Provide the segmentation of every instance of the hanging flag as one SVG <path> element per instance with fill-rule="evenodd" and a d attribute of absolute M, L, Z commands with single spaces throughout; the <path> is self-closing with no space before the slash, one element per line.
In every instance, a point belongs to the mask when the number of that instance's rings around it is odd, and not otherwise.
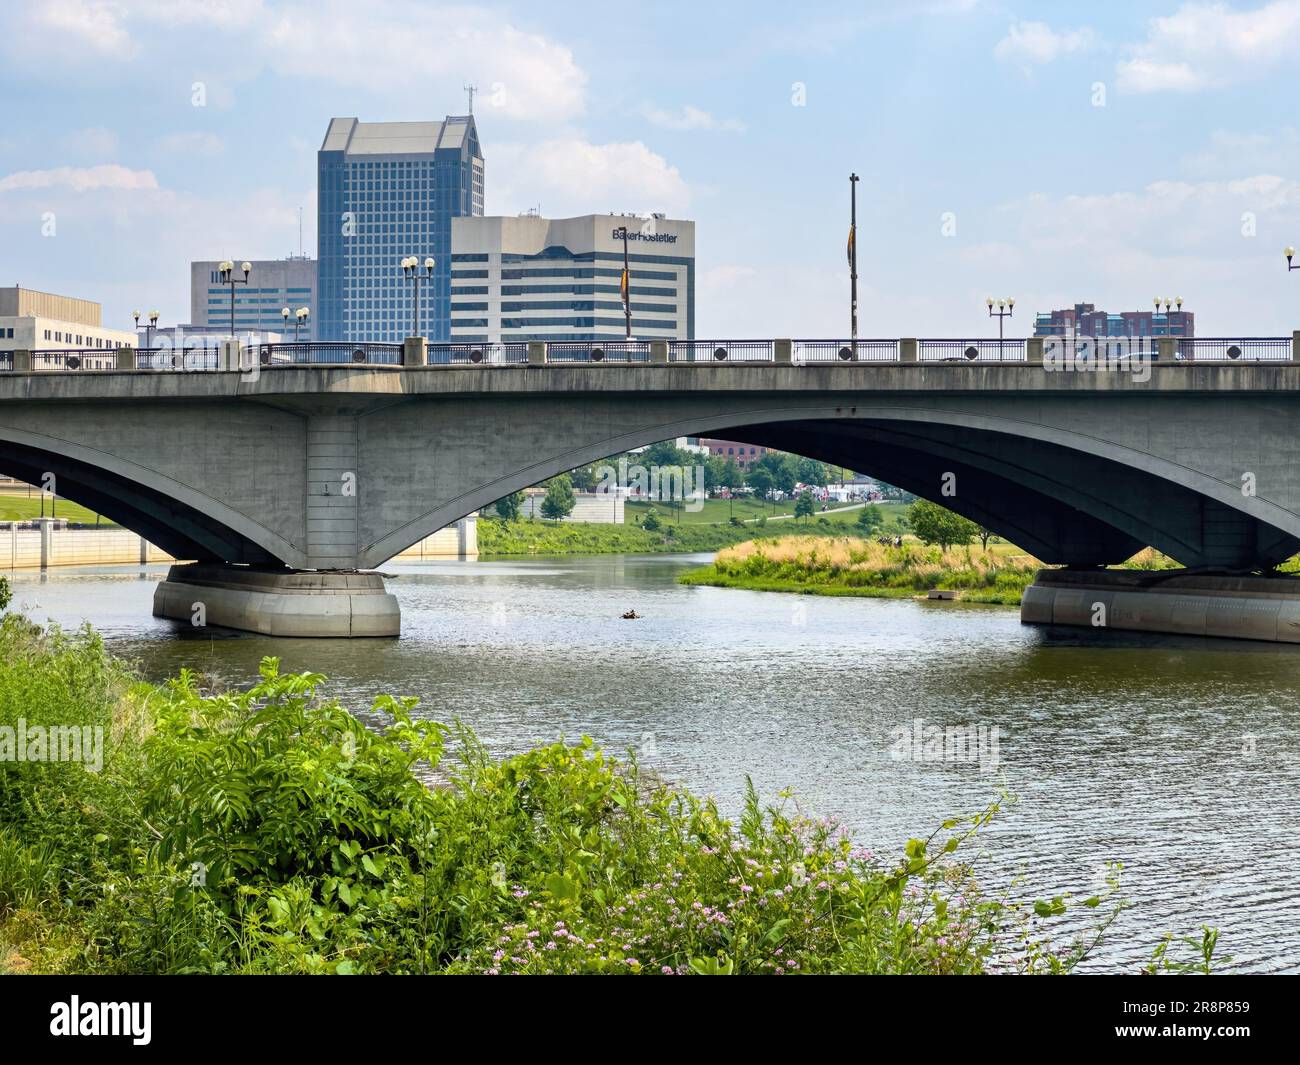
<path fill-rule="evenodd" d="M 628 271 L 625 267 L 621 275 L 620 292 L 625 311 L 627 310 L 629 301 L 629 280 Z"/>
<path fill-rule="evenodd" d="M 852 267 L 854 261 L 855 243 L 855 225 L 851 224 L 849 231 L 847 245 L 847 254 L 848 264 Z"/>

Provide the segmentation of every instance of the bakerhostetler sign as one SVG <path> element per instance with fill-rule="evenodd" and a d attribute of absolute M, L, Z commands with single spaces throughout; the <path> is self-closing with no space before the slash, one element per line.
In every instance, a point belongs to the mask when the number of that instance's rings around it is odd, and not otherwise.
<path fill-rule="evenodd" d="M 675 243 L 679 237 L 675 234 L 641 231 L 635 231 L 629 228 L 627 232 L 627 238 L 630 242 L 641 241 Z M 612 239 L 622 241 L 623 231 L 620 227 L 612 230 L 611 235 Z"/>

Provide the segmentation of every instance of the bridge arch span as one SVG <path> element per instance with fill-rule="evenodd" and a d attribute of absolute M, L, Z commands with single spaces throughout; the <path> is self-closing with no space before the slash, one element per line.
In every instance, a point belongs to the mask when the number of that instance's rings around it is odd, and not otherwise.
<path fill-rule="evenodd" d="M 10 426 L 0 426 L 0 471 L 40 487 L 48 473 L 54 475 L 56 495 L 89 508 L 136 533 L 177 558 L 277 566 L 302 567 L 307 562 L 304 553 L 282 537 L 232 507 L 198 489 L 118 455 L 75 442 Z"/>
<path fill-rule="evenodd" d="M 1115 564 L 1150 544 L 1188 566 L 1241 567 L 1278 562 L 1300 549 L 1300 516 L 1264 497 L 1243 495 L 1239 484 L 1094 433 L 1045 424 L 1025 418 L 925 404 L 923 397 L 907 397 L 885 406 L 856 398 L 833 405 L 752 404 L 718 413 L 654 421 L 623 433 L 588 438 L 550 454 L 526 453 L 504 440 L 475 483 L 361 547 L 362 565 L 375 566 L 442 527 L 509 494 L 566 471 L 636 447 L 680 436 L 712 435 L 789 451 L 867 472 L 959 512 L 1051 563 L 1079 565 Z M 957 495 L 943 497 L 940 477 L 945 472 L 957 473 Z M 567 436 L 582 436 L 580 423 Z"/>

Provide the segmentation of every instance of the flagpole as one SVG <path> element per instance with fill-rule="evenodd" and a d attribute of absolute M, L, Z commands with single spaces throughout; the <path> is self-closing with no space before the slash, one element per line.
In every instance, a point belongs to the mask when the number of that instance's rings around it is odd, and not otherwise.
<path fill-rule="evenodd" d="M 857 261 L 856 252 L 856 185 L 859 179 L 855 172 L 850 174 L 851 199 L 850 259 L 851 281 L 851 339 L 856 356 L 856 344 L 858 333 Z"/>
<path fill-rule="evenodd" d="M 627 339 L 631 339 L 632 325 L 632 319 L 630 305 L 630 280 L 628 250 L 628 234 L 626 223 L 622 228 L 623 254 L 623 297 L 625 316 L 625 335 Z"/>

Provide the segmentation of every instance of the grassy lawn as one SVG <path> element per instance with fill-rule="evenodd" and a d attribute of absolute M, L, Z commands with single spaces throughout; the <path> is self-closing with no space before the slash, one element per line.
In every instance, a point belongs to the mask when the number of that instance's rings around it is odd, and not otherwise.
<path fill-rule="evenodd" d="M 30 496 L 4 493 L 0 495 L 0 521 L 23 521 L 42 516 L 42 500 L 35 492 Z M 44 501 L 44 516 L 63 518 L 73 522 L 94 524 L 97 516 L 94 512 L 80 505 L 64 499 L 51 500 L 47 495 Z M 112 525 L 111 520 L 101 518 L 101 524 Z"/>
<path fill-rule="evenodd" d="M 625 522 L 640 525 L 650 511 L 654 510 L 662 522 L 686 524 L 728 524 L 732 515 L 743 521 L 749 522 L 765 517 L 769 519 L 793 513 L 794 501 L 764 502 L 745 497 L 730 501 L 722 499 L 706 499 L 701 510 L 693 511 L 661 502 L 630 501 L 626 504 Z M 812 519 L 825 518 L 833 522 L 852 523 L 857 521 L 860 507 L 834 503 L 831 510 L 824 512 L 818 510 Z M 888 526 L 892 526 L 895 517 L 906 509 L 900 504 L 876 504 Z"/>

